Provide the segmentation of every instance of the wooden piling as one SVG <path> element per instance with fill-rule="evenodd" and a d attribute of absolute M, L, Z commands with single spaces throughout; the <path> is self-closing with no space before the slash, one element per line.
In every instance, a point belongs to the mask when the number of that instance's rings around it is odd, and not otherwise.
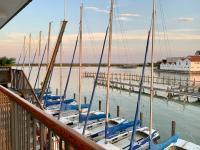
<path fill-rule="evenodd" d="M 118 105 L 117 108 L 117 117 L 119 117 L 120 109 Z"/>
<path fill-rule="evenodd" d="M 140 112 L 140 127 L 144 126 L 143 125 L 143 120 L 144 116 L 142 112 Z"/>
<path fill-rule="evenodd" d="M 74 93 L 73 96 L 74 99 L 76 99 L 76 93 Z"/>
<path fill-rule="evenodd" d="M 99 100 L 99 111 L 101 111 L 101 100 Z"/>
<path fill-rule="evenodd" d="M 172 136 L 175 135 L 176 131 L 176 122 L 174 121 L 172 121 L 172 122 L 171 126 L 172 124 L 171 129 L 171 134 Z"/>
<path fill-rule="evenodd" d="M 58 88 L 56 88 L 56 95 L 58 95 Z"/>
<path fill-rule="evenodd" d="M 88 103 L 87 102 L 87 98 L 88 97 L 84 96 L 84 104 Z"/>

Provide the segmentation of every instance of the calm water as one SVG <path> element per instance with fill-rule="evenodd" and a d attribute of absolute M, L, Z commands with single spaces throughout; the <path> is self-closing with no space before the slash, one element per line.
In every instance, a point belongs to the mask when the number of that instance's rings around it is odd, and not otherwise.
<path fill-rule="evenodd" d="M 159 131 L 161 136 L 161 140 L 162 140 L 170 136 L 171 132 L 171 121 L 175 120 L 177 124 L 176 132 L 180 134 L 181 138 L 186 140 L 191 141 L 197 144 L 200 144 L 200 137 L 199 133 L 200 129 L 200 107 L 188 104 L 186 105 L 180 104 L 176 102 L 171 101 L 167 101 L 163 99 L 154 98 L 153 109 L 153 127 Z M 116 115 L 116 109 L 118 104 L 120 107 L 120 116 L 132 120 L 135 112 L 137 97 L 138 95 L 135 93 L 130 94 L 126 92 L 122 92 L 115 90 L 110 90 L 110 112 L 113 117 L 117 116 Z M 78 93 L 78 68 L 74 68 L 72 71 L 72 75 L 70 81 L 69 87 L 67 93 L 67 97 L 70 98 L 73 96 L 73 93 Z M 98 109 L 98 101 L 101 100 L 102 102 L 102 110 L 105 110 L 105 99 L 106 89 L 103 87 L 97 87 L 93 104 L 93 110 Z M 144 124 L 147 125 L 149 124 L 149 97 L 142 95 L 142 101 L 141 110 L 144 114 Z M 87 97 L 87 101 L 89 101 L 91 94 L 93 84 L 94 80 L 92 79 L 83 79 L 83 93 L 82 95 Z M 60 69 L 56 67 L 54 71 L 51 83 L 51 88 L 54 93 L 55 89 L 60 87 Z M 167 76 L 179 79 L 186 79 L 188 78 L 192 80 L 195 78 L 195 80 L 199 80 L 197 75 L 190 76 L 186 75 L 170 74 L 162 73 L 156 74 L 154 75 L 162 77 L 163 76 L 167 77 Z M 126 72 L 128 73 L 141 74 L 141 68 L 132 69 L 128 69 L 112 68 L 112 72 L 122 73 Z M 62 73 L 63 78 L 62 83 L 62 92 L 65 85 L 68 72 L 68 67 L 64 67 Z M 36 76 L 37 72 L 37 68 L 34 66 L 31 77 L 31 82 L 33 86 Z M 84 68 L 84 71 L 88 71 L 95 72 L 97 68 L 93 67 Z M 40 77 L 40 81 L 43 79 L 47 68 L 43 68 Z M 150 71 L 148 67 L 145 74 L 148 75 Z M 26 74 L 28 74 L 28 68 L 25 69 Z M 103 67 L 101 71 L 105 71 L 107 69 Z"/>

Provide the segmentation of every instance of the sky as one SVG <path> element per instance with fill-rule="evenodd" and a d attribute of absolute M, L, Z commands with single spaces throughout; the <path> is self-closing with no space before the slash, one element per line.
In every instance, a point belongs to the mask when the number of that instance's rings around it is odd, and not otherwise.
<path fill-rule="evenodd" d="M 154 56 L 155 61 L 163 59 L 167 57 L 184 56 L 193 55 L 196 50 L 200 50 L 200 12 L 199 8 L 200 4 L 200 0 L 156 0 L 156 46 Z M 38 47 L 38 43 L 39 31 L 42 31 L 42 50 L 43 52 L 47 40 L 48 30 L 48 23 L 52 21 L 51 49 L 51 53 L 54 47 L 60 27 L 60 23 L 64 18 L 64 0 L 34 0 L 24 9 L 0 31 L 0 48 L 1 56 L 15 57 L 18 58 L 22 50 L 24 36 L 26 36 L 26 49 L 28 49 L 28 37 L 31 32 L 32 37 L 31 52 L 31 57 L 33 57 L 34 52 Z M 146 44 L 147 34 L 151 24 L 152 6 L 152 0 L 115 0 L 114 10 L 113 25 L 112 63 L 141 63 L 143 60 Z M 62 48 L 62 61 L 66 63 L 70 61 L 74 47 L 77 34 L 79 29 L 80 6 L 83 2 L 83 59 L 85 63 L 98 62 L 103 44 L 106 28 L 108 25 L 110 4 L 110 0 L 66 0 L 66 20 L 68 21 L 63 39 Z M 107 53 L 105 50 L 104 61 L 106 63 Z M 76 56 L 76 61 L 78 61 L 78 53 Z M 57 62 L 60 56 L 58 53 Z M 107 50 L 108 44 L 107 42 L 106 49 Z"/>

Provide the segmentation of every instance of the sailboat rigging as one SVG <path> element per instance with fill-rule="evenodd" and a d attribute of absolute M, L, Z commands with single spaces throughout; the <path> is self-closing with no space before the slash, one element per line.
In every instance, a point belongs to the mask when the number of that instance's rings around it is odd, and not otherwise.
<path fill-rule="evenodd" d="M 80 7 L 80 32 L 79 39 L 80 37 L 79 44 L 79 92 L 78 103 L 79 119 L 79 124 L 81 119 L 80 116 L 81 118 L 81 104 L 82 94 L 81 96 L 82 92 L 82 60 L 83 54 L 82 56 L 83 51 L 82 40 L 82 32 L 83 28 L 82 24 L 82 20 L 83 14 L 82 16 L 83 10 L 83 2 Z"/>
<path fill-rule="evenodd" d="M 111 0 L 110 16 L 109 17 L 109 42 L 108 55 L 108 59 L 107 74 L 107 79 L 106 86 L 107 84 L 106 91 L 106 113 L 105 128 L 105 142 L 108 142 L 106 141 L 107 139 L 107 135 L 108 125 L 109 117 L 108 119 L 109 109 L 109 97 L 110 81 L 110 73 L 111 61 L 111 57 L 112 41 L 112 28 L 113 16 L 113 12 L 114 0 Z"/>

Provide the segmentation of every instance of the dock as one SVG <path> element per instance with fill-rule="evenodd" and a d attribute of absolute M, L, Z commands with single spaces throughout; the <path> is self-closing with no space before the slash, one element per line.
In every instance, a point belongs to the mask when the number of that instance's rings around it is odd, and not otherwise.
<path fill-rule="evenodd" d="M 171 78 L 162 77 L 162 78 L 158 77 L 154 77 L 154 95 L 155 97 L 159 97 L 167 99 L 173 99 L 191 103 L 194 102 L 199 101 L 200 97 L 200 90 L 199 81 L 191 80 L 186 80 Z M 113 73 L 111 74 L 111 78 L 110 85 L 111 89 L 116 89 L 120 91 L 126 91 L 130 93 L 128 94 L 135 92 L 139 92 L 139 81 L 141 80 L 141 76 L 139 75 L 127 73 Z M 148 95 L 150 95 L 150 80 L 151 80 L 150 76 L 144 76 L 144 82 L 142 88 L 142 93 Z M 98 82 L 97 80 L 99 86 L 106 86 L 106 79 L 107 75 L 104 71 L 99 74 Z M 83 76 L 83 77 L 88 78 L 94 78 L 96 77 L 96 73 L 92 72 L 85 72 Z"/>

